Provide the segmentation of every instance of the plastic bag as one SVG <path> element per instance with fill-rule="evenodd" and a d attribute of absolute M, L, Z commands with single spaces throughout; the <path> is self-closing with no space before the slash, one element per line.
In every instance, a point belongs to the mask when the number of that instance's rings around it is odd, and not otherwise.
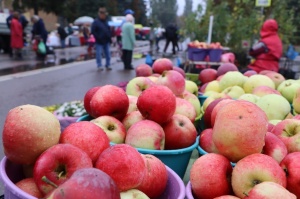
<path fill-rule="evenodd" d="M 145 63 L 149 65 L 150 66 L 152 66 L 153 62 L 153 60 L 150 54 L 147 54 L 146 57 Z"/>
<path fill-rule="evenodd" d="M 43 41 L 40 41 L 38 45 L 38 52 L 42 54 L 46 54 L 46 46 Z"/>
<path fill-rule="evenodd" d="M 295 50 L 293 45 L 289 45 L 286 55 L 288 59 L 289 58 L 291 60 L 293 60 L 297 57 L 299 53 L 296 51 Z"/>

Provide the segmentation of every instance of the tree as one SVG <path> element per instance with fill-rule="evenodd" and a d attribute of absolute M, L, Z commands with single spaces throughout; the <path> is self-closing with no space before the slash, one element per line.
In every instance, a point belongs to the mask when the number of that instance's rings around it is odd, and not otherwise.
<path fill-rule="evenodd" d="M 183 15 L 184 17 L 188 17 L 192 12 L 193 4 L 193 0 L 186 0 L 185 3 L 185 5 Z"/>
<path fill-rule="evenodd" d="M 162 26 L 166 27 L 169 23 L 173 22 L 174 23 L 176 22 L 178 6 L 176 0 L 152 0 L 150 1 L 151 9 L 151 16 L 152 20 L 158 22 L 162 24 Z"/>

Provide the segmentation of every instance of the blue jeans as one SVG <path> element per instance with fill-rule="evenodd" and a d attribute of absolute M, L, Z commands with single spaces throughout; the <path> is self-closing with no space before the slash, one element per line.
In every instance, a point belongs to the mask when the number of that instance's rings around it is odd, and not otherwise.
<path fill-rule="evenodd" d="M 65 40 L 63 39 L 61 39 L 61 48 L 65 48 Z"/>
<path fill-rule="evenodd" d="M 103 50 L 106 58 L 106 65 L 104 66 L 109 67 L 110 65 L 110 43 L 104 44 L 97 44 L 96 42 L 96 59 L 97 67 L 102 67 L 102 52 Z"/>

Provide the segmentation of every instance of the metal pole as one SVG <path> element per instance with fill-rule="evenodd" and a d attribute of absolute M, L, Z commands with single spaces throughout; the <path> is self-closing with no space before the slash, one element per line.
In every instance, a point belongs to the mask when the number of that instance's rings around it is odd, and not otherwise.
<path fill-rule="evenodd" d="M 207 43 L 210 44 L 211 43 L 212 33 L 213 24 L 214 16 L 212 15 L 210 16 L 209 27 L 208 36 Z"/>

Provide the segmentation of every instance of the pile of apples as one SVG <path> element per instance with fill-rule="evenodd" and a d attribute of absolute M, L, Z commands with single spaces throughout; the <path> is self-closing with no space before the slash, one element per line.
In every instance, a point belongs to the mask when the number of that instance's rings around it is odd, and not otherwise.
<path fill-rule="evenodd" d="M 221 44 L 219 43 L 221 42 L 211 42 L 213 43 L 200 42 L 197 40 L 191 42 L 187 45 L 190 47 L 198 48 L 209 49 L 221 49 L 223 48 Z"/>
<path fill-rule="evenodd" d="M 151 155 L 143 155 L 136 151 L 136 147 L 156 150 L 185 148 L 195 144 L 197 132 L 193 122 L 201 116 L 201 107 L 197 96 L 198 88 L 196 84 L 185 79 L 179 69 L 175 70 L 171 61 L 167 59 L 157 59 L 152 67 L 142 64 L 136 68 L 137 77 L 129 81 L 125 91 L 115 85 L 105 85 L 89 89 L 84 97 L 84 106 L 87 112 L 93 119 L 89 121 L 82 121 L 71 124 L 61 132 L 59 122 L 53 114 L 39 106 L 31 105 L 22 105 L 10 110 L 5 121 L 2 138 L 5 155 L 10 162 L 22 165 L 25 178 L 15 184 L 22 190 L 38 198 L 56 199 L 69 198 L 95 198 L 130 199 L 138 196 L 142 199 L 159 197 L 164 191 L 167 185 L 168 175 L 166 167 L 159 159 Z M 149 68 L 152 74 L 148 75 Z"/>
<path fill-rule="evenodd" d="M 208 96 L 203 105 L 205 111 L 203 117 L 206 129 L 201 132 L 199 144 L 202 149 L 209 153 L 202 156 L 193 164 L 190 174 L 190 180 L 193 193 L 196 198 L 245 198 L 249 199 L 268 198 L 272 199 L 287 198 L 300 198 L 299 184 L 300 178 L 299 171 L 300 146 L 299 142 L 300 136 L 300 124 L 298 112 L 300 87 L 299 80 L 286 80 L 278 73 L 270 71 L 263 71 L 260 75 L 251 70 L 242 75 L 232 63 L 221 66 L 218 70 L 205 69 L 199 78 L 204 78 L 205 72 L 210 81 L 203 81 L 204 95 Z M 291 114 L 291 103 L 295 107 Z M 232 162 L 237 164 L 232 168 Z"/>

